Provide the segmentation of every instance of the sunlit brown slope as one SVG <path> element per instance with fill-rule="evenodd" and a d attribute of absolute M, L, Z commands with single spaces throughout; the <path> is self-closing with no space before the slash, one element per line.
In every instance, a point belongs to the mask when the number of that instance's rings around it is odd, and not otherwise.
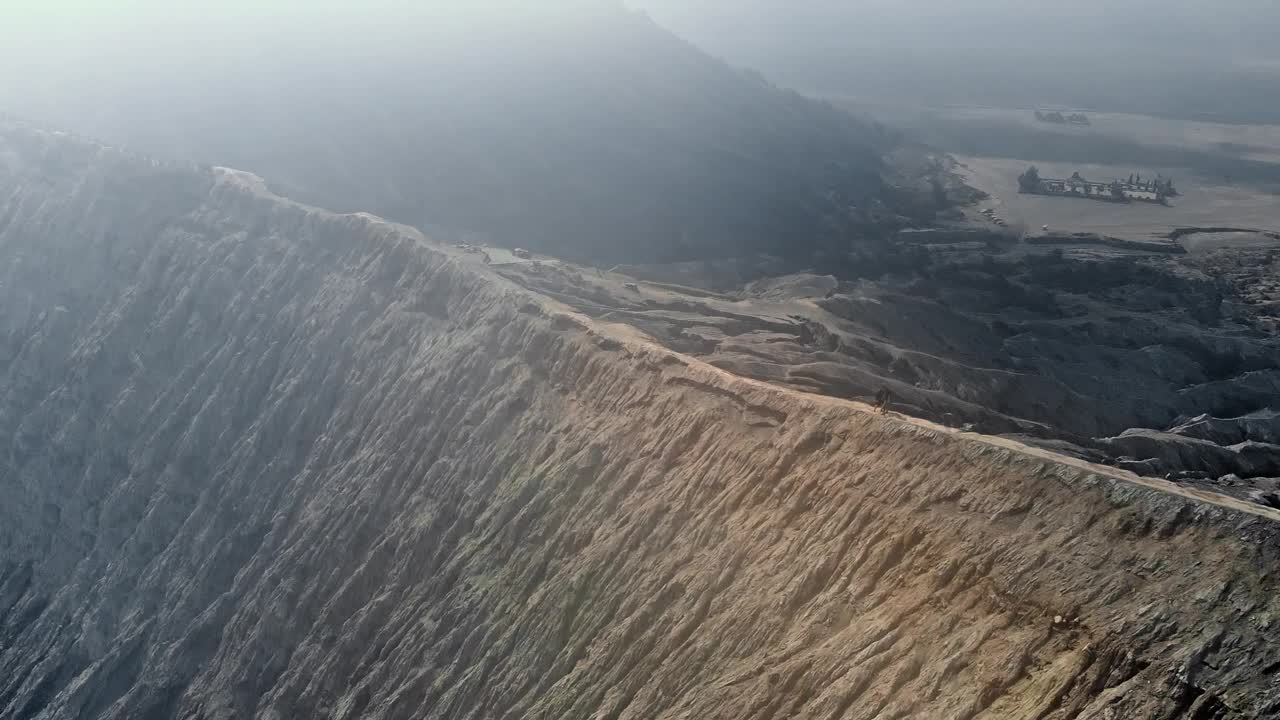
<path fill-rule="evenodd" d="M 477 260 L 367 216 L 334 216 L 268 197 L 244 175 L 154 166 L 94 146 L 11 128 L 0 134 L 0 717 L 22 718 L 881 718 L 1251 718 L 1277 715 L 1277 515 L 1135 484 L 1105 471 L 867 411 L 863 406 L 756 385 L 560 311 L 554 302 L 507 284 Z"/>

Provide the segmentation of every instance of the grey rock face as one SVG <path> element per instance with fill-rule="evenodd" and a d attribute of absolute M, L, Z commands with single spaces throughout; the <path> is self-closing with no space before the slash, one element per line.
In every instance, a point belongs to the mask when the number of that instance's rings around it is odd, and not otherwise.
<path fill-rule="evenodd" d="M 1206 415 L 1199 416 L 1174 428 L 1171 432 L 1189 437 L 1206 440 L 1222 445 L 1230 445 L 1250 441 L 1273 444 L 1280 444 L 1280 411 L 1272 410 L 1263 410 L 1235 418 L 1217 418 Z"/>
<path fill-rule="evenodd" d="M 92 145 L 9 127 L 0 136 L 0 717 L 23 718 L 537 718 L 1212 717 L 1251 718 L 1275 714 L 1280 695 L 1267 669 L 1280 664 L 1270 628 L 1280 614 L 1278 513 L 1153 483 L 1133 484 L 1100 468 L 865 412 L 849 403 L 753 384 L 626 335 L 614 336 L 487 271 L 480 260 L 367 216 L 336 216 L 278 200 L 238 173 L 159 166 Z"/>
<path fill-rule="evenodd" d="M 1225 447 L 1212 442 L 1178 435 L 1147 430 L 1131 430 L 1118 437 L 1103 441 L 1115 455 L 1151 460 L 1159 472 L 1168 473 L 1185 470 L 1207 472 L 1213 477 L 1236 475 L 1247 477 L 1263 477 L 1280 474 L 1280 446 L 1247 441 Z"/>

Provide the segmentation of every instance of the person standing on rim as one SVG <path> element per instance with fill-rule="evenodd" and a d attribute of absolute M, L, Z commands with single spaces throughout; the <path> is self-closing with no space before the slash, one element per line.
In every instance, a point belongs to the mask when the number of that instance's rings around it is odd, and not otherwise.
<path fill-rule="evenodd" d="M 876 409 L 882 414 L 887 413 L 892 399 L 892 396 L 887 387 L 883 387 L 876 393 Z"/>

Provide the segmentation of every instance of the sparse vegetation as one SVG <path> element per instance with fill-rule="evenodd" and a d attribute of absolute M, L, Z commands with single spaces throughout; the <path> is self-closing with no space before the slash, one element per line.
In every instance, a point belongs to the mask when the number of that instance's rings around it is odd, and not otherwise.
<path fill-rule="evenodd" d="M 1033 165 L 1018 178 L 1019 188 L 1021 192 L 1034 194 L 1042 192 L 1042 184 L 1038 168 Z"/>

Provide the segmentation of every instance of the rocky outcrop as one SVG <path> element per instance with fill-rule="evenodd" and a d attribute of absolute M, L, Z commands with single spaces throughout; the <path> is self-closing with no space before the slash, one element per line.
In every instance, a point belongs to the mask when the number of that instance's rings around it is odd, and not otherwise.
<path fill-rule="evenodd" d="M 1170 432 L 1188 437 L 1209 441 L 1222 445 L 1229 445 L 1251 441 L 1273 444 L 1280 444 L 1280 412 L 1268 409 L 1259 411 L 1235 418 L 1217 418 L 1206 415 L 1201 415 L 1177 426 Z"/>
<path fill-rule="evenodd" d="M 1137 459 L 1149 463 L 1155 472 L 1163 474 L 1176 473 L 1180 471 L 1200 471 L 1215 477 L 1234 475 L 1247 478 L 1280 475 L 1280 446 L 1246 440 L 1233 445 L 1221 445 L 1205 440 L 1148 430 L 1130 430 L 1117 437 L 1103 440 L 1103 444 L 1117 456 Z"/>
<path fill-rule="evenodd" d="M 996 441 L 873 413 L 861 405 L 742 380 L 516 286 L 469 256 L 368 216 L 335 216 L 272 198 L 241 174 L 152 166 L 103 148 L 10 129 L 0 135 L 0 710 L 11 718 L 1039 718 L 1256 718 L 1280 713 L 1280 649 L 1269 640 L 1280 609 L 1276 575 L 1280 514 Z"/>

